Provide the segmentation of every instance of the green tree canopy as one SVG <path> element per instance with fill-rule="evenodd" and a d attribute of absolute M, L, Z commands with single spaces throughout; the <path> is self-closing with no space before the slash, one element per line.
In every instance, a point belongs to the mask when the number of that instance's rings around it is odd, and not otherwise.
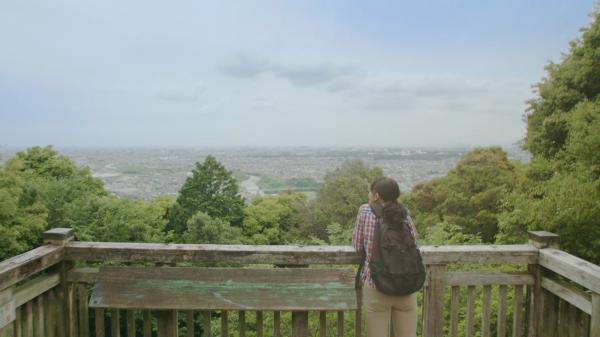
<path fill-rule="evenodd" d="M 313 235 L 322 240 L 328 240 L 327 226 L 334 224 L 339 224 L 345 231 L 351 231 L 355 223 L 357 211 L 360 205 L 368 202 L 368 191 L 370 183 L 376 178 L 383 176 L 383 170 L 378 167 L 371 167 L 361 160 L 352 160 L 344 162 L 339 168 L 325 175 L 324 182 L 315 199 L 310 202 L 307 206 L 306 215 L 303 226 L 306 238 Z"/>
<path fill-rule="evenodd" d="M 517 166 L 509 161 L 506 154 L 500 147 L 476 149 L 462 157 L 455 168 L 444 177 L 435 179 L 429 182 L 416 185 L 410 194 L 402 198 L 411 211 L 421 233 L 426 241 L 428 232 L 441 228 L 451 229 L 454 233 L 458 227 L 469 241 L 473 241 L 472 237 L 478 237 L 484 242 L 493 243 L 498 230 L 498 217 L 503 210 L 502 202 L 508 193 L 513 190 L 517 180 Z M 437 225 L 447 223 L 442 227 Z"/>
<path fill-rule="evenodd" d="M 188 221 L 192 216 L 200 211 L 207 214 L 212 218 L 224 220 L 234 226 L 241 226 L 243 218 L 244 201 L 238 193 L 239 191 L 237 182 L 234 178 L 232 172 L 228 170 L 212 156 L 207 156 L 203 163 L 197 163 L 193 171 L 191 177 L 187 178 L 180 190 L 175 203 L 167 212 L 168 225 L 167 228 L 174 231 L 178 236 L 186 230 Z"/>

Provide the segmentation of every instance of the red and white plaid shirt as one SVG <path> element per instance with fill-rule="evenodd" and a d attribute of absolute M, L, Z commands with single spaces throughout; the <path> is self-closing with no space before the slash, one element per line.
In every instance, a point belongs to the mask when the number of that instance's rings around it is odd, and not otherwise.
<path fill-rule="evenodd" d="M 373 239 L 375 228 L 377 221 L 376 216 L 373 212 L 369 204 L 363 204 L 358 211 L 356 223 L 353 232 L 352 243 L 357 252 L 366 251 L 366 257 L 361 276 L 362 283 L 373 288 L 375 287 L 371 276 L 369 264 L 371 260 L 373 251 Z M 408 215 L 405 221 L 409 226 L 412 235 L 416 241 L 417 235 L 416 228 L 410 215 Z"/>

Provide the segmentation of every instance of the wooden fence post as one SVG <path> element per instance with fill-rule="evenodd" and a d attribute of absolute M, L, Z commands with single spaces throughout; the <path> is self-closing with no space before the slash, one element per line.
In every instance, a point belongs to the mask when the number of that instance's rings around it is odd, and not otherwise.
<path fill-rule="evenodd" d="M 535 277 L 535 283 L 531 288 L 529 306 L 529 312 L 527 326 L 527 336 L 532 337 L 543 337 L 542 330 L 543 324 L 541 324 L 544 314 L 542 307 L 542 290 L 541 286 L 542 272 L 542 267 L 538 264 L 533 264 L 528 266 L 528 270 Z M 551 248 L 558 248 L 560 237 L 556 234 L 545 231 L 529 231 L 529 244 L 532 245 L 538 249 Z M 554 317 L 558 317 L 556 314 Z"/>
<path fill-rule="evenodd" d="M 442 265 L 436 264 L 427 266 L 428 287 L 425 300 L 424 300 L 427 319 L 424 321 L 423 334 L 424 337 L 443 337 L 444 313 L 443 314 L 444 298 L 444 275 L 447 269 L 447 265 Z"/>
<path fill-rule="evenodd" d="M 591 325 L 590 332 L 590 337 L 600 337 L 600 294 L 598 293 L 592 293 L 591 301 L 592 303 Z"/>
<path fill-rule="evenodd" d="M 59 324 L 59 335 L 63 334 L 68 337 L 73 337 L 77 335 L 76 322 L 73 322 L 76 308 L 73 297 L 71 299 L 67 278 L 68 271 L 74 267 L 74 263 L 71 261 L 63 261 L 57 267 L 60 274 L 60 280 L 61 284 L 58 288 L 59 292 L 57 300 L 61 302 L 63 310 L 59 311 L 62 317 L 61 321 L 63 325 Z M 42 233 L 44 245 L 54 245 L 63 246 L 74 239 L 74 234 L 73 229 L 67 228 L 55 228 Z"/>

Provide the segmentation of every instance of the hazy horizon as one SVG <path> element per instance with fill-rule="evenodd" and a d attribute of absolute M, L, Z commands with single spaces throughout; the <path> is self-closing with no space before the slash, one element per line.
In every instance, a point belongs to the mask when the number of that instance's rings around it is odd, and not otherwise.
<path fill-rule="evenodd" d="M 95 148 L 150 147 L 384 147 L 411 148 L 509 146 L 524 138 L 526 101 L 534 97 L 532 86 L 543 78 L 548 60 L 558 62 L 569 49 L 569 42 L 580 36 L 580 29 L 588 25 L 596 2 L 591 0 L 562 1 L 554 0 L 484 2 L 471 0 L 458 3 L 442 1 L 419 2 L 373 1 L 292 2 L 222 1 L 216 3 L 185 1 L 175 3 L 106 1 L 91 3 L 63 0 L 48 2 L 31 0 L 0 3 L 0 40 L 4 41 L 0 59 L 0 146 L 19 147 L 42 146 Z"/>

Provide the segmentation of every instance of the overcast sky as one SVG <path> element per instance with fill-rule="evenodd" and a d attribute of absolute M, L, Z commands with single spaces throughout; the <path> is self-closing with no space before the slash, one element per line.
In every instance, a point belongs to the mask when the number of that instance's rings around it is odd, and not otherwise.
<path fill-rule="evenodd" d="M 559 61 L 570 41 L 580 36 L 579 29 L 589 24 L 596 2 L 579 0 L 413 1 L 146 1 L 49 1 L 1 0 L 0 5 L 0 145 L 21 147 L 34 145 L 83 146 L 379 146 L 409 147 L 509 145 L 523 138 L 525 127 L 522 118 L 527 100 L 533 97 L 531 85 L 541 80 L 548 60 Z"/>

